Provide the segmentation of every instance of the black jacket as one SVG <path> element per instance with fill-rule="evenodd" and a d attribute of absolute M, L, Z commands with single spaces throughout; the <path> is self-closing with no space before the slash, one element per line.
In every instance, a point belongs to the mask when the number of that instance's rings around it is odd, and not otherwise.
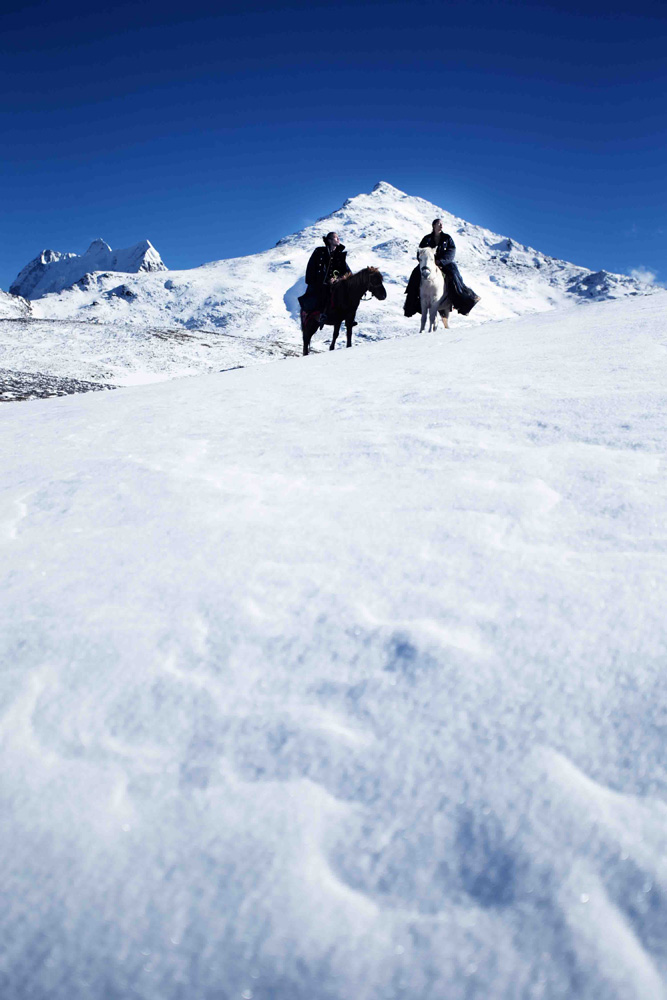
<path fill-rule="evenodd" d="M 341 276 L 351 271 L 346 261 L 346 253 L 344 245 L 340 244 L 330 253 L 326 245 L 316 248 L 308 262 L 305 279 L 308 286 L 321 286 L 332 277 L 336 271 Z"/>
<path fill-rule="evenodd" d="M 451 236 L 443 232 L 441 232 L 436 240 L 432 232 L 424 237 L 419 244 L 420 248 L 427 247 L 431 247 L 435 249 L 435 254 L 436 262 L 443 266 L 453 262 L 455 258 L 456 250 L 455 244 Z"/>

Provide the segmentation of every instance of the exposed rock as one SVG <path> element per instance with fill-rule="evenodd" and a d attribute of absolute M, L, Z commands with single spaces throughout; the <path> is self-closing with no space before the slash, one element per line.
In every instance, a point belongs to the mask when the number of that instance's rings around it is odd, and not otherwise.
<path fill-rule="evenodd" d="M 106 293 L 109 297 L 113 296 L 130 300 L 136 299 L 137 295 L 127 284 L 122 284 L 111 289 Z"/>
<path fill-rule="evenodd" d="M 630 286 L 629 294 L 637 294 L 642 290 L 639 283 L 635 279 L 613 274 L 604 270 L 600 270 L 585 275 L 571 285 L 567 290 L 571 293 L 588 299 L 603 300 L 617 297 L 620 289 L 626 290 L 624 294 L 628 294 L 628 286 Z"/>
<path fill-rule="evenodd" d="M 66 378 L 35 372 L 22 372 L 5 369 L 0 369 L 0 402 L 11 402 L 60 396 L 81 392 L 110 390 L 117 387 L 110 384 L 95 383 L 72 378 Z"/>

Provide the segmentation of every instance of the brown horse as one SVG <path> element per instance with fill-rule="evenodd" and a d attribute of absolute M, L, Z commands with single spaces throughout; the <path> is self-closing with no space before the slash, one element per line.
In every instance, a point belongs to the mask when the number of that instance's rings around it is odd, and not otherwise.
<path fill-rule="evenodd" d="M 355 323 L 355 316 L 362 297 L 369 292 L 379 300 L 384 300 L 387 294 L 383 284 L 382 274 L 376 267 L 368 267 L 352 275 L 346 275 L 332 283 L 330 287 L 330 298 L 327 309 L 325 323 L 334 327 L 333 335 L 329 349 L 333 351 L 343 321 L 346 325 L 347 348 L 351 347 L 352 339 L 352 330 Z M 321 314 L 317 311 L 308 313 L 301 311 L 301 323 L 303 339 L 303 354 L 308 355 L 312 336 L 321 325 Z"/>

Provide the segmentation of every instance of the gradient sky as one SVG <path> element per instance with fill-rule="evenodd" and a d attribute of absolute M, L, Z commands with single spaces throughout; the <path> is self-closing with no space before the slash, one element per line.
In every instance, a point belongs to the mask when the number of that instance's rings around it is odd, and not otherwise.
<path fill-rule="evenodd" d="M 180 268 L 264 249 L 382 179 L 467 219 L 574 263 L 626 273 L 643 266 L 667 280 L 667 100 L 667 5 L 664 0 L 537 3 L 506 0 L 439 3 L 249 2 L 236 4 L 121 2 L 107 8 L 72 2 L 22 4 L 4 0 L 0 24 L 0 186 L 0 286 L 6 290 L 18 271 L 43 248 L 81 252 L 99 235 L 116 248 L 150 238 L 170 268 Z"/>

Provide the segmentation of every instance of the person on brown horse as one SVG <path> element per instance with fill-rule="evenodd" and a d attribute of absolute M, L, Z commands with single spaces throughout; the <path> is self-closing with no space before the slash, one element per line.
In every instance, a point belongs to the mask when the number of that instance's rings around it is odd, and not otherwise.
<path fill-rule="evenodd" d="M 307 314 L 320 311 L 320 328 L 326 321 L 326 312 L 328 305 L 330 286 L 333 281 L 351 272 L 347 263 L 345 247 L 340 241 L 337 233 L 331 232 L 323 237 L 324 247 L 317 247 L 312 254 L 307 266 L 305 278 L 307 285 L 307 290 L 299 299 L 302 311 Z"/>
<path fill-rule="evenodd" d="M 419 248 L 430 247 L 434 249 L 436 262 L 445 275 L 447 293 L 454 307 L 463 315 L 467 315 L 480 298 L 464 284 L 458 268 L 454 262 L 456 253 L 456 246 L 451 236 L 443 231 L 441 219 L 435 218 L 432 224 L 432 231 L 424 236 L 420 242 Z M 406 299 L 404 307 L 404 316 L 409 317 L 421 312 L 420 297 L 420 269 L 418 265 L 412 272 L 406 290 Z"/>

